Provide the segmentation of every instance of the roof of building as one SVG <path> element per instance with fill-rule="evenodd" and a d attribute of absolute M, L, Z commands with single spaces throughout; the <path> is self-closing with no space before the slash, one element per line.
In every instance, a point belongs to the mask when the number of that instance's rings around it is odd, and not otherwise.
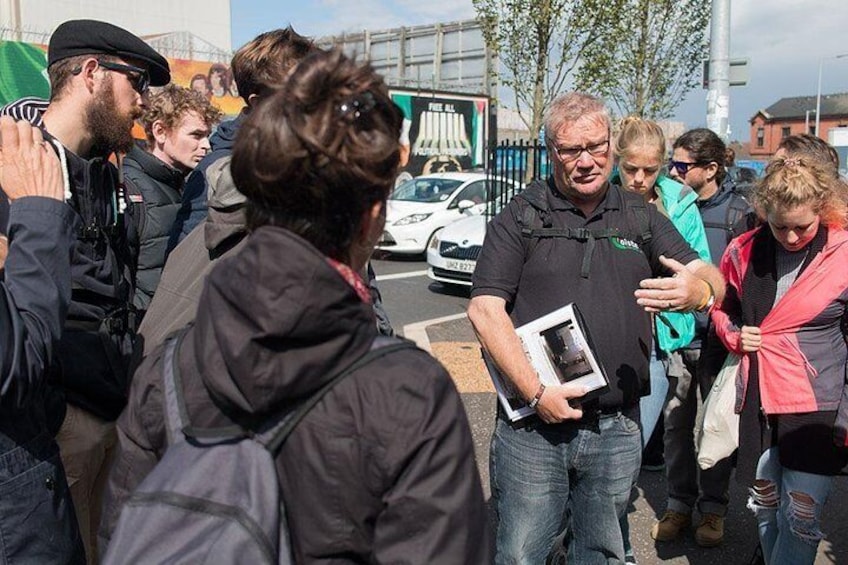
<path fill-rule="evenodd" d="M 815 115 L 816 101 L 816 95 L 804 96 L 783 98 L 765 109 L 759 110 L 756 114 L 762 114 L 767 120 L 804 119 L 808 110 L 813 117 Z M 836 93 L 832 94 L 823 94 L 821 98 L 821 116 L 839 116 L 848 115 L 848 93 Z"/>

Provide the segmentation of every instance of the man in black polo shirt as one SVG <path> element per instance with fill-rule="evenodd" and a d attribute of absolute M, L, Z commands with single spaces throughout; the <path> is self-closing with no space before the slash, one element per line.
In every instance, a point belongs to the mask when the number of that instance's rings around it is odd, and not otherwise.
<path fill-rule="evenodd" d="M 602 101 L 588 95 L 572 92 L 553 101 L 545 116 L 546 143 L 554 159 L 551 179 L 534 182 L 491 222 L 476 269 L 468 314 L 483 347 L 508 379 L 537 412 L 538 420 L 517 429 L 500 414 L 492 441 L 491 476 L 493 497 L 499 517 L 496 563 L 543 563 L 564 524 L 571 523 L 567 539 L 570 561 L 577 563 L 607 563 L 611 557 L 624 562 L 624 549 L 618 519 L 625 509 L 641 460 L 638 400 L 647 387 L 651 331 L 649 311 L 692 311 L 722 299 L 725 285 L 716 268 L 701 261 L 668 220 L 651 205 L 640 210 L 644 225 L 640 229 L 629 194 L 607 182 L 612 168 L 609 115 Z M 526 358 L 514 328 L 573 301 L 581 309 L 594 342 L 595 352 L 609 375 L 611 389 L 597 400 L 580 405 L 583 388 L 569 384 L 544 387 Z M 598 236 L 586 238 L 550 237 L 534 239 L 521 231 L 528 219 L 537 218 L 543 226 L 555 228 L 583 228 Z M 609 236 L 611 228 L 619 228 L 622 237 Z"/>

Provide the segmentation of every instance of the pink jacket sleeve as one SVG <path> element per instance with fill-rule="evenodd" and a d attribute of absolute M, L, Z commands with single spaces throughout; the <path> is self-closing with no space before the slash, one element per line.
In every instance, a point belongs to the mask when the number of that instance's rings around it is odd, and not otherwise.
<path fill-rule="evenodd" d="M 727 282 L 727 291 L 722 302 L 715 305 L 711 313 L 711 319 L 717 334 L 727 349 L 732 352 L 742 355 L 740 337 L 741 311 L 739 299 L 739 294 L 741 286 L 742 274 L 738 268 L 738 263 L 733 260 L 734 256 L 738 259 L 739 253 L 738 239 L 731 242 L 722 257 L 719 266 L 721 272 Z"/>

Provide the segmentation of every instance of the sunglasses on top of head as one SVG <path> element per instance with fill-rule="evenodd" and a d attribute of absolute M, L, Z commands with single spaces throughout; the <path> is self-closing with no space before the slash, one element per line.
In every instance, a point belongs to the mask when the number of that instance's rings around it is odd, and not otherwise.
<path fill-rule="evenodd" d="M 98 60 L 98 64 L 105 69 L 123 74 L 126 76 L 135 91 L 142 95 L 148 91 L 150 84 L 150 77 L 147 70 L 139 67 L 111 62 L 110 61 Z"/>
<path fill-rule="evenodd" d="M 705 161 L 687 162 L 671 160 L 669 162 L 669 170 L 675 169 L 681 176 L 686 175 L 692 167 L 699 167 L 708 165 L 712 161 Z"/>

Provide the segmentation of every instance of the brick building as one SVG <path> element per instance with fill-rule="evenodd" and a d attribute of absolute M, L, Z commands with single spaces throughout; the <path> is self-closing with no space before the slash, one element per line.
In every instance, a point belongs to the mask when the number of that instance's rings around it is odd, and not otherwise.
<path fill-rule="evenodd" d="M 774 154 L 781 139 L 790 135 L 808 132 L 815 135 L 815 120 L 816 96 L 807 96 L 784 98 L 765 109 L 757 112 L 750 120 L 750 155 L 755 158 L 767 158 Z M 848 128 L 848 92 L 821 96 L 820 137 L 827 140 L 829 131 L 833 128 Z"/>

